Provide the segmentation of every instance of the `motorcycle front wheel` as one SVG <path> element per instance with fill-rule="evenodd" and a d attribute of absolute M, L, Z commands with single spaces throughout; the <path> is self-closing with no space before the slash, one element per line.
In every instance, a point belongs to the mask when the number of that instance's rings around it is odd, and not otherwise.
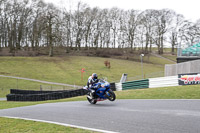
<path fill-rule="evenodd" d="M 112 90 L 108 90 L 105 95 L 106 95 L 106 96 L 110 101 L 114 101 L 116 99 L 116 95 L 115 94 Z"/>

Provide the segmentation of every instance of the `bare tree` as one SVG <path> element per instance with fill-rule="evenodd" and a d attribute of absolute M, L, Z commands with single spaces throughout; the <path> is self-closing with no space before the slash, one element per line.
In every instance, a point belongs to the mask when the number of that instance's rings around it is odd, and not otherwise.
<path fill-rule="evenodd" d="M 145 36 L 144 34 L 145 38 L 144 36 L 145 40 L 145 53 L 148 53 L 149 44 L 150 46 L 150 50 L 151 52 L 152 43 L 153 45 L 153 40 L 155 37 L 156 22 L 155 24 L 157 17 L 156 19 L 157 15 L 156 17 L 155 15 L 157 11 L 155 10 L 146 10 L 142 13 L 141 17 L 141 21 L 140 19 L 142 25 L 145 27 Z"/>
<path fill-rule="evenodd" d="M 45 31 L 46 27 L 46 19 L 45 14 L 47 9 L 47 5 L 42 1 L 37 1 L 33 3 L 31 7 L 35 10 L 32 11 L 32 19 L 30 20 L 30 24 L 31 28 L 28 31 L 29 38 L 31 42 L 31 46 L 33 50 L 36 49 L 38 49 L 39 46 L 42 41 L 42 33 Z"/>
<path fill-rule="evenodd" d="M 41 0 L 0 0 L 0 49 L 8 47 L 11 53 L 15 53 L 17 50 L 26 49 L 38 50 L 41 46 L 49 49 L 49 56 L 53 56 L 54 47 L 65 46 L 68 53 L 69 48 L 79 50 L 83 47 L 87 49 L 94 48 L 117 48 L 115 47 L 122 48 L 129 47 L 132 51 L 138 46 L 147 53 L 151 50 L 152 45 L 155 44 L 158 48 L 158 53 L 162 55 L 163 51 L 164 45 L 170 42 L 172 47 L 172 53 L 174 53 L 174 48 L 179 44 L 187 43 L 192 44 L 200 40 L 200 19 L 195 24 L 184 19 L 182 15 L 176 13 L 172 10 L 168 9 L 156 10 L 150 10 L 140 11 L 132 9 L 132 10 L 125 11 L 118 8 L 105 9 L 101 9 L 97 7 L 91 8 L 86 4 L 79 2 L 75 11 L 61 9 L 51 4 L 47 4 Z"/>
<path fill-rule="evenodd" d="M 174 51 L 175 47 L 176 46 L 177 46 L 179 42 L 180 39 L 178 39 L 180 34 L 179 32 L 181 27 L 184 23 L 185 22 L 184 19 L 183 15 L 177 14 L 174 13 L 173 25 L 172 25 L 170 33 L 172 35 L 169 37 L 172 48 L 172 54 L 175 54 L 175 49 Z"/>
<path fill-rule="evenodd" d="M 140 12 L 137 10 L 130 10 L 129 12 L 128 10 L 129 17 L 127 25 L 128 27 L 127 26 L 128 41 L 130 48 L 133 49 L 134 41 L 136 32 L 136 30 L 139 24 Z"/>
<path fill-rule="evenodd" d="M 127 27 L 128 22 L 127 22 L 129 18 L 129 15 L 127 11 L 125 11 L 121 10 L 120 15 L 119 22 L 119 26 L 118 41 L 118 48 L 122 48 L 129 47 L 125 45 L 127 45 L 129 40 L 128 39 L 128 33 L 127 35 L 128 25 Z"/>
<path fill-rule="evenodd" d="M 185 21 L 183 25 L 180 29 L 179 31 L 180 33 L 181 41 L 188 45 L 193 45 L 191 44 L 195 43 L 196 37 L 197 39 L 197 35 L 196 32 L 197 34 L 196 26 L 193 22 Z"/>
<path fill-rule="evenodd" d="M 85 11 L 83 10 L 88 7 L 87 6 L 86 4 L 81 4 L 83 3 L 79 2 L 77 8 L 77 10 L 74 15 L 75 15 L 74 18 L 75 29 L 74 31 L 76 36 L 75 39 L 76 37 L 75 41 L 76 49 L 79 50 L 80 50 L 81 46 L 81 42 L 83 38 L 84 32 L 84 23 L 85 19 L 84 15 L 85 15 L 83 11 Z"/>
<path fill-rule="evenodd" d="M 59 18 L 57 14 L 60 12 L 57 10 L 56 9 L 52 4 L 49 4 L 47 10 L 48 8 L 47 13 L 45 17 L 47 21 L 46 29 L 47 37 L 47 45 L 49 45 L 49 56 L 52 57 L 53 55 L 53 46 L 54 48 L 53 43 L 55 42 L 55 38 L 59 37 L 57 36 L 58 34 L 56 33 L 57 27 L 58 22 L 59 24 Z"/>
<path fill-rule="evenodd" d="M 165 33 L 169 31 L 169 28 L 171 23 L 173 19 L 173 11 L 168 9 L 164 9 L 162 10 L 158 10 L 156 14 L 157 20 L 156 18 L 156 22 L 155 22 L 157 27 L 156 30 L 157 37 L 155 43 L 156 41 L 156 45 L 158 46 L 158 52 L 159 54 L 163 54 L 164 43 L 165 37 Z"/>
<path fill-rule="evenodd" d="M 109 48 L 111 41 L 111 33 L 110 35 L 111 30 L 112 22 L 109 16 L 109 10 L 108 9 L 104 9 L 103 11 L 102 9 L 102 17 L 103 15 L 102 21 L 104 29 L 102 35 L 103 42 L 107 49 L 108 48 Z"/>
<path fill-rule="evenodd" d="M 118 28 L 119 24 L 119 19 L 120 15 L 119 17 L 120 13 L 119 15 L 120 10 L 117 8 L 112 8 L 109 13 L 110 13 L 111 23 L 111 28 L 112 32 L 111 30 L 112 40 L 112 45 L 113 43 L 112 47 L 115 48 L 116 46 L 116 37 L 118 32 L 119 26 Z"/>

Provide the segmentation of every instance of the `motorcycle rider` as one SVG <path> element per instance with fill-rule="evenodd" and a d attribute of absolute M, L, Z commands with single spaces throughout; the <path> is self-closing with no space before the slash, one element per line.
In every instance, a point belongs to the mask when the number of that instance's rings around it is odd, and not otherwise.
<path fill-rule="evenodd" d="M 94 84 L 98 82 L 98 75 L 95 73 L 93 73 L 88 79 L 87 85 L 88 87 L 88 91 L 89 89 L 91 100 L 94 96 L 95 90 L 99 87 L 95 87 Z"/>

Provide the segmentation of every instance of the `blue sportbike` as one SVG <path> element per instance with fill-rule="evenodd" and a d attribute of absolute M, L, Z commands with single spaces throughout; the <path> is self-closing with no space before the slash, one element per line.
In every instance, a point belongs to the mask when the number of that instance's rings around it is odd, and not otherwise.
<path fill-rule="evenodd" d="M 114 92 L 110 89 L 110 85 L 107 81 L 103 79 L 99 79 L 98 83 L 97 83 L 93 86 L 97 89 L 94 90 L 95 92 L 92 98 L 91 96 L 91 92 L 88 93 L 87 100 L 92 104 L 96 104 L 98 100 L 99 101 L 103 101 L 109 99 L 107 100 L 114 101 L 116 98 L 116 96 Z"/>

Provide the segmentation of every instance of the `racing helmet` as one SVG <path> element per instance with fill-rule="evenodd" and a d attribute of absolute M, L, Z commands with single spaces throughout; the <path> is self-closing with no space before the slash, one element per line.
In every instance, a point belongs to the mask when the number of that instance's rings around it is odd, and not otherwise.
<path fill-rule="evenodd" d="M 93 79 L 98 79 L 98 75 L 95 73 L 92 74 Z"/>

